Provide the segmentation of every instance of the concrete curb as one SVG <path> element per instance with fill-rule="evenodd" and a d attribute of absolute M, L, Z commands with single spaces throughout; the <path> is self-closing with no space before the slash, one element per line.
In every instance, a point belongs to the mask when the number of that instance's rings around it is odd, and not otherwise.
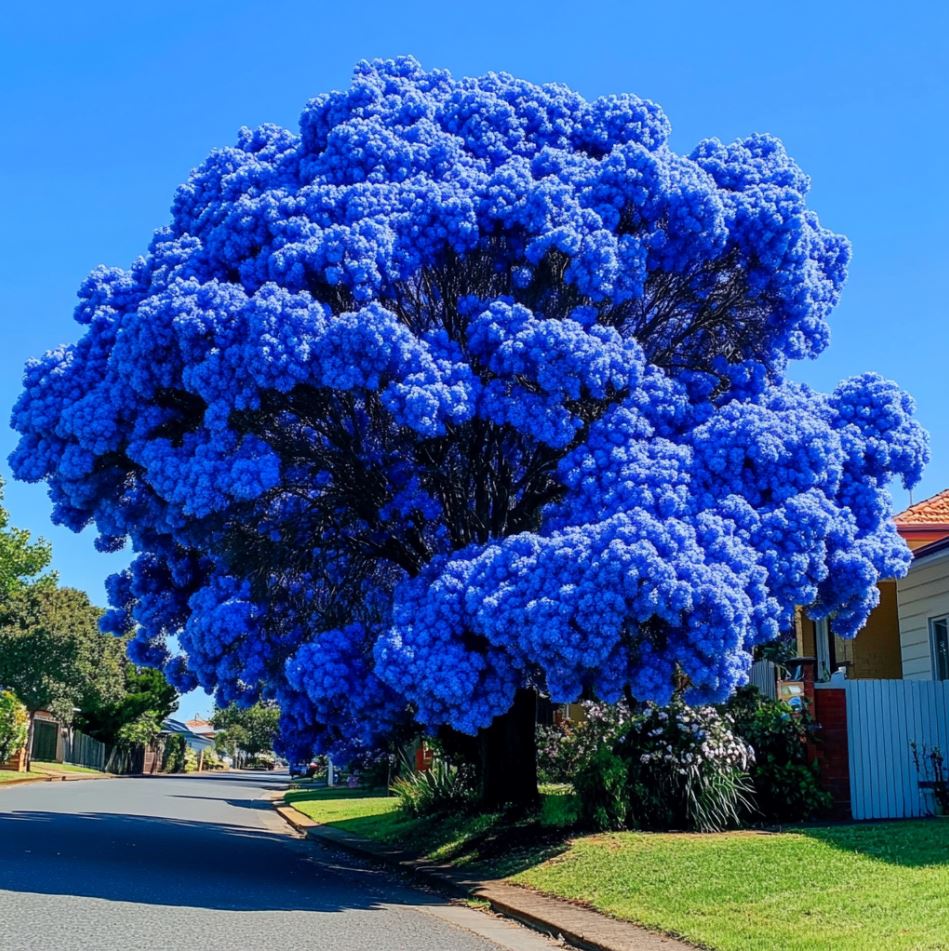
<path fill-rule="evenodd" d="M 518 886 L 473 879 L 461 868 L 422 861 L 408 852 L 315 821 L 280 801 L 274 801 L 275 809 L 292 827 L 305 836 L 374 860 L 412 875 L 426 884 L 455 897 L 474 898 L 487 902 L 493 911 L 586 951 L 695 951 L 695 947 L 672 937 L 655 933 L 634 924 L 620 921 L 586 908 L 540 894 Z"/>

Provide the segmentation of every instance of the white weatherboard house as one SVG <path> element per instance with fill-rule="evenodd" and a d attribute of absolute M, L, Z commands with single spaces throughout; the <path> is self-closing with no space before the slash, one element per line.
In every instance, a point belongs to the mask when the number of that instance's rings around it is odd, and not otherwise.
<path fill-rule="evenodd" d="M 949 680 L 949 537 L 915 549 L 912 565 L 906 577 L 898 582 L 899 623 L 903 676 L 907 680 Z"/>

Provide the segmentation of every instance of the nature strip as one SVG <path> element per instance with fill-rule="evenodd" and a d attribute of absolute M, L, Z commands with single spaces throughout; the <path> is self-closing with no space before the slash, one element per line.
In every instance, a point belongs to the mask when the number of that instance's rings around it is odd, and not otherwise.
<path fill-rule="evenodd" d="M 272 801 L 278 813 L 295 829 L 306 836 L 385 864 L 397 870 L 411 874 L 426 884 L 457 897 L 474 898 L 487 902 L 494 912 L 513 919 L 586 951 L 694 951 L 694 946 L 672 937 L 655 933 L 635 924 L 614 919 L 587 908 L 543 895 L 517 886 L 468 878 L 463 871 L 451 865 L 426 862 L 401 849 L 385 845 L 313 820 L 278 799 Z"/>

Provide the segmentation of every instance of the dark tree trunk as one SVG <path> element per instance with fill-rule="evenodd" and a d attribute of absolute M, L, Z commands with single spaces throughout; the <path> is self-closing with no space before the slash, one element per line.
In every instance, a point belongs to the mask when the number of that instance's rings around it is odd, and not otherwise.
<path fill-rule="evenodd" d="M 512 708 L 508 712 L 495 718 L 492 725 L 478 734 L 480 760 L 479 764 L 480 794 L 481 805 L 490 809 L 508 806 L 526 810 L 538 805 L 536 741 L 535 737 L 536 693 L 529 689 L 518 689 Z"/>

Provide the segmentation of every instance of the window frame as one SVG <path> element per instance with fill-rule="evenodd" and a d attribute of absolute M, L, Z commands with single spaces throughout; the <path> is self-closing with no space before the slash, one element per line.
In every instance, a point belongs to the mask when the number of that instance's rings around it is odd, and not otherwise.
<path fill-rule="evenodd" d="M 936 681 L 949 681 L 949 614 L 930 617 L 928 621 L 932 668 L 932 679 Z M 940 635 L 944 640 L 944 645 L 941 652 L 936 640 Z M 937 633 L 937 626 L 941 626 L 941 635 Z"/>

